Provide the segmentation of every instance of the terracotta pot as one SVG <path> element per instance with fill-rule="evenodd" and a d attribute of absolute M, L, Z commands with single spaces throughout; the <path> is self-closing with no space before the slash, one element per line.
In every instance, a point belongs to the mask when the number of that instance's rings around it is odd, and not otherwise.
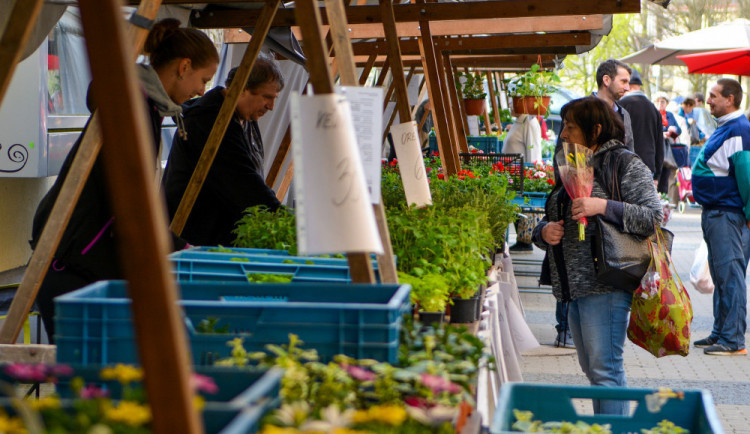
<path fill-rule="evenodd" d="M 551 98 L 550 96 L 537 97 L 531 96 L 527 96 L 525 97 L 513 97 L 512 102 L 513 111 L 515 115 L 526 114 L 538 115 L 542 116 L 546 115 L 548 106 L 549 106 Z M 534 105 L 538 103 L 536 108 Z"/>
<path fill-rule="evenodd" d="M 464 105 L 467 115 L 473 115 L 478 116 L 483 114 L 485 107 L 485 99 L 463 99 Z"/>

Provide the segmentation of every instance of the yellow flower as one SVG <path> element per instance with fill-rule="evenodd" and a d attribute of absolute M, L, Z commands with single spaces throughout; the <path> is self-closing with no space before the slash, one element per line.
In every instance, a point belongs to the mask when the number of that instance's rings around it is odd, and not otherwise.
<path fill-rule="evenodd" d="M 205 406 L 205 398 L 204 398 L 200 395 L 194 395 L 193 400 L 193 406 L 195 410 L 202 411 Z"/>
<path fill-rule="evenodd" d="M 29 400 L 31 407 L 35 410 L 39 411 L 49 409 L 55 409 L 60 408 L 60 401 L 59 397 L 53 396 L 46 396 L 37 400 L 35 399 Z"/>
<path fill-rule="evenodd" d="M 150 407 L 130 401 L 121 401 L 118 406 L 110 408 L 105 411 L 105 418 L 111 421 L 121 422 L 133 427 L 138 427 L 147 424 L 151 419 L 151 412 Z"/>
<path fill-rule="evenodd" d="M 143 377 L 143 369 L 130 365 L 118 364 L 113 368 L 104 368 L 100 373 L 101 378 L 105 380 L 116 380 L 122 384 L 128 384 L 135 381 L 141 381 Z"/>
<path fill-rule="evenodd" d="M 337 428 L 333 430 L 333 434 L 369 434 L 369 432 L 367 431 L 356 430 L 347 428 Z"/>
<path fill-rule="evenodd" d="M 295 428 L 283 427 L 279 427 L 272 425 L 265 425 L 262 429 L 261 434 L 298 434 L 302 432 Z"/>
<path fill-rule="evenodd" d="M 407 416 L 406 412 L 402 407 L 389 405 L 385 405 L 383 406 L 374 406 L 367 410 L 360 410 L 354 413 L 352 419 L 354 423 L 364 423 L 372 421 L 383 422 L 393 426 L 397 426 L 403 423 Z"/>
<path fill-rule="evenodd" d="M 9 417 L 3 414 L 0 417 L 0 432 L 6 434 L 25 434 L 28 432 L 25 428 L 22 419 L 15 417 Z"/>

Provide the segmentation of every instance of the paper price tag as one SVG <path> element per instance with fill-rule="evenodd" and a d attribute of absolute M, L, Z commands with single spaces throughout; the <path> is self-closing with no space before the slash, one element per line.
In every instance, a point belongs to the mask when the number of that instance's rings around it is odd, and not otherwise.
<path fill-rule="evenodd" d="M 304 96 L 294 93 L 291 98 L 292 141 L 296 180 L 295 184 L 298 250 L 302 254 L 319 254 L 349 252 L 367 252 L 382 253 L 383 249 L 368 194 L 355 136 L 349 104 L 344 96 L 335 94 Z"/>
<path fill-rule="evenodd" d="M 411 121 L 390 127 L 398 161 L 398 165 L 404 187 L 406 198 L 408 204 L 415 204 L 420 207 L 432 204 L 430 191 L 420 145 L 418 138 L 417 125 L 415 121 Z"/>
<path fill-rule="evenodd" d="M 371 202 L 375 204 L 380 203 L 381 191 L 381 159 L 383 112 L 382 114 L 383 91 L 382 87 L 373 87 L 369 88 L 352 86 L 345 86 L 337 89 L 346 97 L 350 104 L 357 142 L 364 171 Z"/>

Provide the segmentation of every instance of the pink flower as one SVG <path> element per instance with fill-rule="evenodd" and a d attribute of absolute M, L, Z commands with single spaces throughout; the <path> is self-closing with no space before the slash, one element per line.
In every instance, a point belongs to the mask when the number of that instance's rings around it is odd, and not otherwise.
<path fill-rule="evenodd" d="M 79 394 L 80 398 L 86 400 L 90 399 L 94 399 L 107 398 L 109 395 L 108 391 L 97 386 L 93 384 L 89 384 L 81 390 Z"/>
<path fill-rule="evenodd" d="M 353 378 L 359 381 L 374 381 L 376 378 L 375 374 L 369 371 L 357 366 L 347 365 L 349 364 L 344 364 L 343 367 Z"/>
<path fill-rule="evenodd" d="M 449 380 L 439 376 L 423 373 L 421 379 L 422 384 L 431 389 L 432 389 L 433 393 L 439 393 L 445 391 L 451 393 L 458 393 L 462 390 L 459 386 Z"/>
<path fill-rule="evenodd" d="M 5 373 L 16 380 L 22 382 L 42 382 L 47 380 L 47 369 L 46 365 L 40 364 L 27 364 L 16 363 L 5 366 Z"/>
<path fill-rule="evenodd" d="M 192 373 L 190 379 L 190 384 L 191 388 L 195 391 L 201 392 L 209 394 L 214 394 L 218 393 L 219 389 L 215 382 L 213 378 L 206 376 L 194 373 Z"/>
<path fill-rule="evenodd" d="M 430 408 L 435 406 L 435 404 L 428 401 L 424 398 L 415 396 L 411 396 L 404 399 L 404 403 L 410 407 L 425 408 Z"/>
<path fill-rule="evenodd" d="M 74 373 L 73 369 L 69 365 L 59 364 L 58 365 L 54 365 L 50 367 L 49 374 L 57 377 L 68 377 L 73 375 Z"/>

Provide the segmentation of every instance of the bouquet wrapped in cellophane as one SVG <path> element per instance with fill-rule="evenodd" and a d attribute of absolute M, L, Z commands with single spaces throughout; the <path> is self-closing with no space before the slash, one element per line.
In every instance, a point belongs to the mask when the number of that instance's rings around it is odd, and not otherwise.
<path fill-rule="evenodd" d="M 590 197 L 593 185 L 593 167 L 590 162 L 593 153 L 592 150 L 582 145 L 563 142 L 563 152 L 558 154 L 556 158 L 560 175 L 565 189 L 571 199 L 586 197 Z M 579 241 L 585 240 L 585 228 L 588 222 L 584 216 L 578 221 L 579 235 Z"/>

